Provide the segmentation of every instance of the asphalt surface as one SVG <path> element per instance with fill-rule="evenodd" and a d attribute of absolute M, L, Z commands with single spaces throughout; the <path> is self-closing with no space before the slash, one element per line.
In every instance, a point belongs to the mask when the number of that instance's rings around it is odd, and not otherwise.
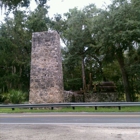
<path fill-rule="evenodd" d="M 140 112 L 136 113 L 116 113 L 74 113 L 70 112 L 72 113 L 25 113 L 7 114 L 3 114 L 5 113 L 0 114 L 0 124 L 38 124 L 68 124 L 81 123 L 85 124 L 98 123 L 140 123 Z"/>
<path fill-rule="evenodd" d="M 140 113 L 22 113 L 10 114 L 6 114 L 2 113 L 4 114 L 0 114 L 0 140 L 93 140 L 119 140 L 117 139 L 124 140 L 139 140 L 140 138 Z"/>

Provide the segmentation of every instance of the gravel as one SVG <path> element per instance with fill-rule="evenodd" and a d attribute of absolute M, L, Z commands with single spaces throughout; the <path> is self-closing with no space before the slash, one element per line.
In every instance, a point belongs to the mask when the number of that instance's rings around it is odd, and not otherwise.
<path fill-rule="evenodd" d="M 140 140 L 140 127 L 135 126 L 131 125 L 129 126 L 121 124 L 122 125 L 114 125 L 116 124 L 111 125 L 107 125 L 99 124 L 101 125 L 93 124 L 92 125 L 86 124 L 39 124 L 0 124 L 0 140 Z"/>

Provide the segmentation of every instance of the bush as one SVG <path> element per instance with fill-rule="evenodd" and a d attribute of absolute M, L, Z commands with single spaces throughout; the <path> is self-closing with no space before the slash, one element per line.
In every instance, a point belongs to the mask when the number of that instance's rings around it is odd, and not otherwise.
<path fill-rule="evenodd" d="M 4 100 L 4 103 L 9 103 L 18 104 L 22 103 L 26 100 L 27 96 L 27 94 L 19 90 L 11 90 L 7 93 L 4 93 L 1 95 L 3 100 Z"/>

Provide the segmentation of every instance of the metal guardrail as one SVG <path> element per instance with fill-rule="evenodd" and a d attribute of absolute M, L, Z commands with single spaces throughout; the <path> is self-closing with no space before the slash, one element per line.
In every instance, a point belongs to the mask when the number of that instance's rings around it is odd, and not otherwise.
<path fill-rule="evenodd" d="M 97 110 L 97 107 L 118 107 L 120 111 L 121 109 L 122 105 L 123 106 L 127 107 L 125 106 L 140 106 L 140 102 L 81 102 L 77 103 L 55 103 L 39 104 L 10 104 L 6 105 L 4 104 L 0 105 L 0 108 L 12 108 L 13 111 L 16 108 L 31 108 L 29 109 L 38 108 L 51 107 L 52 111 L 54 107 L 73 107 L 71 108 L 75 109 L 75 107 L 95 107 L 95 110 Z"/>

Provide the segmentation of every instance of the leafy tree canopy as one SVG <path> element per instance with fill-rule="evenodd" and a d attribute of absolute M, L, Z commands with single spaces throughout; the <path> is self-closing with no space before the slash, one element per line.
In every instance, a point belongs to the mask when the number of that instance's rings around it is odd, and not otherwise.
<path fill-rule="evenodd" d="M 30 3 L 30 0 L 0 0 L 0 6 L 2 9 L 3 5 L 6 9 L 8 7 L 10 9 L 14 9 L 19 6 L 22 7 L 28 7 Z M 47 1 L 48 0 L 35 0 L 35 2 L 39 5 L 43 6 Z"/>

